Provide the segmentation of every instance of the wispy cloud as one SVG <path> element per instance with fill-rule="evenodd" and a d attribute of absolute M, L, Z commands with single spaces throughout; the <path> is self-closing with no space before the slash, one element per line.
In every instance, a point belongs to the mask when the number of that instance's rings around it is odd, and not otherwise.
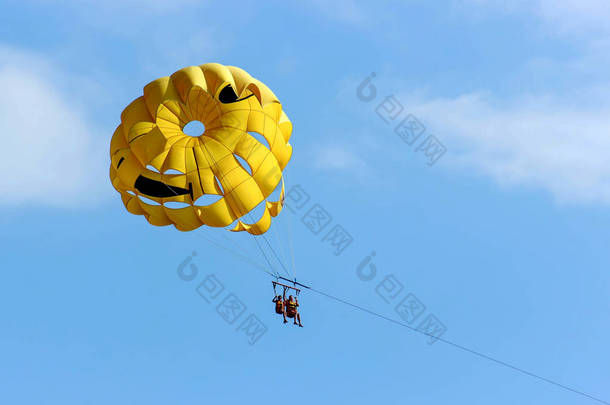
<path fill-rule="evenodd" d="M 542 28 L 562 42 L 564 33 L 574 34 L 567 39 L 572 42 L 576 39 L 581 51 L 578 58 L 557 60 L 548 58 L 523 61 L 524 70 L 514 74 L 531 74 L 535 70 L 537 76 L 552 75 L 566 77 L 560 90 L 553 90 L 543 93 L 518 94 L 498 96 L 487 90 L 447 98 L 440 96 L 427 96 L 419 89 L 400 93 L 401 78 L 378 75 L 377 87 L 397 90 L 397 96 L 431 131 L 442 139 L 449 151 L 442 164 L 478 172 L 505 186 L 527 186 L 541 188 L 551 193 L 558 201 L 603 203 L 610 204 L 610 117 L 610 81 L 605 73 L 610 66 L 610 59 L 607 51 L 610 47 L 610 2 L 594 0 L 555 2 L 547 0 L 505 2 L 496 0 L 460 0 L 466 7 L 492 7 L 506 13 L 529 13 L 539 18 Z M 358 160 L 335 153 L 328 155 L 320 154 L 324 167 L 337 170 L 358 166 Z M 354 85 L 350 83 L 349 92 L 353 92 Z M 342 156 L 336 163 L 333 156 Z"/>
<path fill-rule="evenodd" d="M 543 29 L 551 35 L 569 34 L 568 41 L 576 41 L 581 50 L 579 58 L 558 60 L 550 58 L 524 61 L 529 73 L 538 70 L 538 77 L 542 73 L 569 78 L 560 91 L 543 94 L 522 94 L 500 99 L 484 91 L 452 98 L 416 98 L 410 106 L 450 143 L 451 155 L 454 163 L 473 168 L 493 177 L 499 183 L 537 186 L 549 190 L 558 200 L 610 203 L 610 160 L 607 155 L 610 150 L 610 97 L 608 91 L 610 83 L 605 73 L 610 65 L 608 55 L 610 32 L 610 3 L 603 0 L 568 0 L 559 2 L 547 0 L 505 2 L 498 0 L 466 0 L 467 7 L 493 7 L 506 13 L 526 13 L 538 18 Z"/>
<path fill-rule="evenodd" d="M 610 160 L 607 155 L 610 150 L 610 105 L 601 106 L 595 109 L 575 109 L 552 97 L 524 97 L 518 100 L 513 100 L 509 106 L 483 94 L 467 94 L 456 98 L 413 101 L 410 105 L 417 115 L 434 126 L 435 130 L 442 135 L 452 153 L 447 156 L 451 162 L 460 166 L 475 169 L 484 174 L 492 176 L 497 182 L 506 185 L 527 185 L 541 187 L 550 191 L 558 200 L 610 203 Z"/>
<path fill-rule="evenodd" d="M 0 192 L 3 196 L 0 204 L 9 205 L 32 204 L 50 206 L 72 206 L 97 200 L 107 185 L 107 166 L 106 148 L 100 137 L 96 137 L 97 130 L 76 107 L 80 103 L 56 87 L 56 78 L 51 65 L 44 57 L 24 51 L 2 47 L 0 51 L 0 87 L 3 91 L 3 101 L 0 105 L 0 138 L 4 151 L 0 164 Z"/>

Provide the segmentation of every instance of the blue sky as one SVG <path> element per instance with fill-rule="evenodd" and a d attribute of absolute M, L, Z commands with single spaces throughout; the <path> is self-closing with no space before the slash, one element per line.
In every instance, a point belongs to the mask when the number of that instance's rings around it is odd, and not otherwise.
<path fill-rule="evenodd" d="M 2 1 L 0 20 L 0 135 L 5 150 L 0 166 L 2 263 L 0 304 L 0 399 L 10 404 L 180 404 L 290 401 L 296 403 L 547 404 L 591 404 L 595 401 L 505 368 L 414 332 L 310 292 L 301 296 L 304 329 L 283 325 L 273 312 L 270 278 L 237 256 L 236 252 L 265 267 L 265 261 L 252 238 L 219 230 L 179 231 L 151 226 L 141 217 L 128 215 L 108 179 L 109 142 L 124 107 L 141 93 L 144 84 L 186 66 L 214 62 L 242 67 L 273 89 L 293 123 L 293 157 L 286 170 L 287 190 L 297 186 L 310 197 L 302 207 L 284 211 L 268 236 L 274 250 L 289 267 L 294 255 L 296 277 L 317 289 L 400 321 L 395 308 L 404 297 L 415 297 L 425 308 L 412 327 L 431 315 L 445 326 L 444 338 L 610 402 L 610 284 L 607 228 L 610 221 L 610 92 L 610 6 L 603 0 L 539 0 L 506 2 L 491 0 L 353 2 L 240 2 L 220 4 L 187 0 L 64 1 L 59 5 L 37 0 Z M 425 133 L 410 146 L 393 131 L 409 113 L 425 127 Z M 315 236 L 302 219 L 316 203 L 333 219 Z M 225 297 L 237 297 L 246 309 L 233 323 L 227 323 L 216 310 Z M 324 236 L 338 224 L 354 239 L 338 256 Z M 447 150 L 432 166 L 419 146 L 431 134 Z M 267 329 L 252 346 L 240 326 L 252 313 Z M 357 97 L 357 87 L 374 71 L 375 99 L 366 103 Z M 389 96 L 401 114 L 386 124 L 378 107 Z M 373 252 L 374 279 L 367 281 L 358 276 L 357 268 Z M 204 281 L 223 290 L 208 303 L 200 294 Z M 390 280 L 403 286 L 393 299 L 379 294 Z M 197 269 L 192 281 L 178 277 L 180 263 Z"/>

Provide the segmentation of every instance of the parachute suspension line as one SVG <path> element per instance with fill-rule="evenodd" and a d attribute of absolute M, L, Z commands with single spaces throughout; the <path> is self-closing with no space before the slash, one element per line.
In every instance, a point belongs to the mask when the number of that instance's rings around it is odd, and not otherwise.
<path fill-rule="evenodd" d="M 206 240 L 216 247 L 223 249 L 231 253 L 237 258 L 242 261 L 272 276 L 276 276 L 273 274 L 266 270 L 264 266 L 248 257 L 241 254 L 235 251 L 212 239 L 207 237 L 203 233 L 195 232 L 193 233 L 201 238 Z"/>
<path fill-rule="evenodd" d="M 276 259 L 280 264 L 285 272 L 286 272 L 288 276 L 291 276 L 291 273 L 284 264 L 279 258 L 277 254 L 266 238 L 264 238 L 264 239 L 268 246 L 271 251 Z M 292 277 L 294 278 L 293 274 Z"/>
<path fill-rule="evenodd" d="M 252 235 L 253 238 L 259 250 L 265 259 L 271 270 L 273 270 L 274 273 L 277 274 L 277 272 L 267 256 L 264 250 L 260 245 L 258 241 L 254 235 Z"/>
<path fill-rule="evenodd" d="M 231 249 L 226 247 L 220 243 L 212 239 L 207 237 L 202 233 L 198 232 L 194 232 L 194 234 L 206 240 L 214 245 L 230 252 L 234 255 L 239 258 L 243 261 L 251 265 L 258 270 L 263 272 L 276 278 L 277 278 L 277 272 L 273 273 L 268 271 L 261 265 L 251 259 L 236 252 Z M 178 195 L 175 191 L 166 185 L 169 190 L 175 194 Z"/>
<path fill-rule="evenodd" d="M 285 253 L 283 248 L 285 244 L 286 243 L 282 243 L 282 241 L 279 235 L 278 228 L 278 226 L 281 221 L 279 218 L 276 221 L 272 222 L 272 223 L 268 231 L 269 232 L 271 233 L 275 246 L 278 246 L 280 251 L 280 257 L 286 262 L 286 258 Z"/>
<path fill-rule="evenodd" d="M 289 219 L 286 212 L 280 219 L 279 217 L 278 226 L 278 236 L 280 239 L 281 245 L 280 245 L 283 249 L 283 253 L 284 261 L 289 264 L 289 268 L 294 275 L 294 270 L 290 264 L 290 255 L 289 246 L 290 236 L 288 232 L 287 224 L 286 220 Z"/>
<path fill-rule="evenodd" d="M 261 247 L 255 235 L 252 235 L 257 246 L 258 247 L 270 268 L 270 269 L 275 271 L 275 269 L 271 262 L 264 251 Z M 209 155 L 213 162 L 215 167 L 217 163 L 205 144 L 205 142 L 201 142 L 201 143 L 207 153 L 204 155 L 209 166 L 212 168 L 208 159 L 207 155 Z M 250 212 L 249 212 L 244 215 L 251 221 Z M 268 242 L 263 233 L 262 236 L 269 246 L 270 246 L 269 242 Z M 245 207 L 240 207 L 245 210 Z M 241 203 L 237 200 L 238 204 Z"/>
<path fill-rule="evenodd" d="M 279 246 L 279 255 L 284 263 L 288 264 L 287 268 L 290 277 L 295 278 L 294 266 L 291 265 L 290 254 L 291 235 L 287 226 L 287 222 L 290 218 L 286 215 L 284 215 L 276 221 L 272 223 L 270 230 L 276 241 L 275 246 Z M 285 182 L 286 178 L 285 173 L 282 173 L 282 182 Z M 281 229 L 283 238 L 281 237 L 279 232 Z"/>
<path fill-rule="evenodd" d="M 277 278 L 277 272 L 272 273 L 268 271 L 262 266 L 256 262 L 246 256 L 244 256 L 226 247 L 220 243 L 214 240 L 207 237 L 202 233 L 198 232 L 194 232 L 194 234 L 206 240 L 214 245 L 230 252 L 234 255 L 239 258 L 243 261 L 253 266 L 254 268 L 274 277 Z M 175 194 L 178 195 L 174 190 L 166 186 L 167 188 Z"/>
<path fill-rule="evenodd" d="M 290 254 L 291 262 L 293 270 L 293 271 L 296 275 L 296 268 L 294 250 L 293 243 L 292 222 L 289 218 L 288 223 L 288 227 L 289 229 L 288 234 Z"/>
<path fill-rule="evenodd" d="M 209 236 L 206 237 L 203 232 L 194 232 L 195 235 L 206 240 L 216 246 L 220 248 L 228 251 L 241 260 L 268 274 L 273 276 L 273 274 L 265 270 L 263 266 L 251 259 L 225 246 L 221 243 Z M 179 195 L 176 191 L 169 187 L 167 184 L 163 183 L 166 188 L 177 196 Z M 243 254 L 248 252 L 244 252 L 241 248 Z M 233 245 L 237 246 L 236 244 Z"/>
<path fill-rule="evenodd" d="M 218 237 L 214 237 L 208 233 L 207 234 L 203 228 L 200 232 L 195 231 L 194 233 L 221 247 L 226 250 L 230 251 L 234 254 L 239 256 L 248 258 L 251 263 L 256 263 L 257 267 L 262 267 L 262 264 L 252 258 L 250 252 L 245 249 L 234 241 L 222 235 L 220 235 L 226 242 L 221 241 Z M 228 245 L 233 247 L 233 249 L 224 245 Z"/>
<path fill-rule="evenodd" d="M 297 275 L 296 274 L 296 269 L 293 242 L 292 215 L 288 215 L 283 217 L 286 219 L 289 250 L 291 263 L 293 274 Z"/>
<path fill-rule="evenodd" d="M 252 256 L 251 251 L 243 246 L 243 244 L 239 244 L 234 240 L 225 236 L 225 232 L 222 232 L 218 235 L 221 237 L 230 244 L 241 250 L 244 254 L 248 256 Z"/>
<path fill-rule="evenodd" d="M 296 278 L 294 274 L 289 267 L 287 267 L 283 264 L 287 261 L 285 255 L 281 255 L 277 254 L 275 250 L 269 242 L 265 239 L 266 242 L 269 247 L 275 258 L 282 267 L 288 277 Z M 281 247 L 285 245 L 285 243 L 282 243 L 276 230 L 272 224 L 270 229 L 276 241 L 276 245 Z M 278 218 L 278 221 L 275 221 L 276 227 L 278 222 L 282 222 Z"/>
<path fill-rule="evenodd" d="M 275 258 L 279 263 L 286 274 L 290 277 L 292 273 L 286 267 L 283 262 L 278 256 L 275 250 L 271 245 L 263 233 L 263 238 L 265 242 L 273 254 Z M 267 114 L 263 114 L 263 127 L 266 127 Z M 275 138 L 272 142 L 269 142 L 270 148 L 268 149 L 271 149 L 271 144 L 272 146 L 275 142 Z M 273 137 L 277 137 L 277 129 L 276 131 Z M 283 180 L 283 173 L 281 173 L 282 177 L 282 182 Z M 295 276 L 293 275 L 292 275 L 293 278 Z"/>
<path fill-rule="evenodd" d="M 240 253 L 224 245 L 220 242 L 214 239 L 208 235 L 206 236 L 204 232 L 198 232 L 196 231 L 192 233 L 201 238 L 206 240 L 213 245 L 217 247 L 225 250 L 229 252 L 237 258 L 242 261 L 252 266 L 257 269 L 262 271 L 271 276 L 276 277 L 276 273 L 271 273 L 266 270 L 264 266 L 252 259 L 246 255 Z M 244 253 L 248 253 L 242 250 L 244 249 L 239 249 Z M 238 245 L 233 242 L 234 247 Z M 173 193 L 175 191 L 170 189 Z"/>

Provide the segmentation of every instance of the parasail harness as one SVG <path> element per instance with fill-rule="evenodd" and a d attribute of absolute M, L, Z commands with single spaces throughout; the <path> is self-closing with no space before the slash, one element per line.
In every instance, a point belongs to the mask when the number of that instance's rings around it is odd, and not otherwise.
<path fill-rule="evenodd" d="M 295 280 L 290 280 L 280 276 L 276 276 L 276 281 L 272 281 L 273 288 L 274 292 L 274 296 L 277 296 L 277 288 L 278 286 L 283 288 L 283 295 L 285 296 L 287 290 L 291 290 L 291 289 L 295 291 L 295 294 L 298 298 L 301 289 L 297 288 L 297 285 L 305 288 L 310 289 L 310 287 L 300 283 Z M 280 279 L 288 282 L 293 284 L 292 286 L 285 284 L 279 282 Z"/>

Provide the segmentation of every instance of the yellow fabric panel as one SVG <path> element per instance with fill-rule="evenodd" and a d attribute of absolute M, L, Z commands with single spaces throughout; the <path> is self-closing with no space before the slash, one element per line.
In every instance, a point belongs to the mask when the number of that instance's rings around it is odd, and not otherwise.
<path fill-rule="evenodd" d="M 236 146 L 241 140 L 245 132 L 238 130 L 231 127 L 220 127 L 215 129 L 206 130 L 207 138 L 205 139 L 212 139 L 216 141 L 221 145 L 230 153 L 231 151 L 235 150 Z M 207 148 L 207 142 L 206 145 Z"/>
<path fill-rule="evenodd" d="M 236 222 L 236 229 L 256 234 L 267 232 L 272 218 L 280 213 L 283 202 L 283 187 L 280 201 L 265 201 L 282 179 L 282 171 L 291 156 L 292 149 L 288 142 L 292 132 L 292 126 L 278 99 L 268 87 L 241 69 L 217 64 L 206 64 L 182 69 L 170 76 L 157 79 L 144 87 L 143 95 L 128 105 L 121 115 L 121 122 L 113 135 L 110 145 L 111 166 L 109 174 L 113 187 L 120 192 L 124 205 L 131 214 L 144 215 L 152 225 L 173 225 L 181 231 L 193 230 L 202 225 L 224 227 Z M 193 120 L 202 121 L 206 130 L 200 137 L 191 137 L 183 133 L 184 125 Z M 264 203 L 265 212 L 256 224 L 241 222 L 259 203 Z M 223 196 L 217 201 L 205 207 L 194 203 L 206 194 Z M 269 149 L 248 132 L 258 132 L 268 141 Z M 171 208 L 163 205 L 169 201 L 190 204 L 183 208 Z M 243 158 L 250 167 L 245 169 L 235 156 Z M 159 205 L 145 203 L 140 197 L 159 203 Z M 173 169 L 182 174 L 163 174 Z"/>
<path fill-rule="evenodd" d="M 240 142 L 235 147 L 234 153 L 247 161 L 253 173 L 257 171 L 264 160 L 271 152 L 254 137 L 246 133 L 242 135 Z"/>
<path fill-rule="evenodd" d="M 217 184 L 214 173 L 209 166 L 204 153 L 200 145 L 198 145 L 192 149 L 194 156 L 194 160 L 198 170 L 194 172 L 188 172 L 189 176 L 193 176 L 193 180 L 188 180 L 193 182 L 194 188 L 196 190 L 194 200 L 205 194 L 222 195 L 222 191 Z"/>
<path fill-rule="evenodd" d="M 116 129 L 111 139 L 110 147 L 110 151 L 111 159 L 113 159 L 114 155 L 120 150 L 130 148 L 126 138 L 123 134 L 122 125 L 119 125 Z M 114 164 L 110 164 L 114 167 L 116 167 L 116 161 Z"/>
<path fill-rule="evenodd" d="M 263 113 L 264 112 L 266 116 L 270 117 L 270 119 L 273 123 L 277 123 L 280 121 L 281 115 L 282 110 L 281 105 L 279 102 L 272 102 L 270 103 L 265 105 L 263 109 Z"/>
<path fill-rule="evenodd" d="M 235 232 L 238 231 L 246 231 L 254 235 L 259 235 L 265 233 L 269 228 L 271 224 L 271 216 L 268 209 L 265 206 L 264 214 L 257 222 L 253 224 L 249 224 L 239 221 L 235 228 L 231 230 Z"/>
<path fill-rule="evenodd" d="M 210 168 L 209 170 L 201 171 L 199 172 L 203 174 L 200 177 L 202 183 L 203 191 L 206 194 L 219 195 L 223 195 L 223 192 L 219 186 L 214 175 Z"/>
<path fill-rule="evenodd" d="M 267 201 L 266 204 L 271 216 L 275 217 L 281 212 L 282 208 L 282 203 L 281 201 L 271 202 Z"/>
<path fill-rule="evenodd" d="M 265 84 L 258 80 L 251 77 L 247 72 L 240 68 L 232 66 L 228 66 L 227 68 L 232 74 L 238 84 L 238 89 L 242 92 L 242 88 L 246 88 L 250 89 L 257 88 L 252 92 L 258 93 L 257 98 L 259 98 L 261 103 L 263 106 L 267 104 L 275 101 L 279 102 L 277 97 L 273 93 Z"/>
<path fill-rule="evenodd" d="M 195 208 L 191 206 L 192 207 L 187 207 L 175 209 L 164 207 L 164 211 L 167 216 L 176 227 L 178 229 L 182 231 L 188 231 L 193 230 L 197 228 L 203 224 L 203 223 L 196 214 Z"/>
<path fill-rule="evenodd" d="M 206 225 L 214 227 L 226 227 L 235 221 L 235 216 L 231 210 L 225 198 L 224 198 L 208 206 L 196 207 L 197 214 L 201 221 Z"/>
<path fill-rule="evenodd" d="M 186 153 L 184 148 L 179 146 L 172 146 L 166 156 L 164 162 L 162 166 L 162 171 L 164 172 L 171 169 L 176 170 L 182 172 L 186 172 L 185 168 L 185 164 L 186 160 L 185 157 Z"/>
<path fill-rule="evenodd" d="M 129 143 L 139 140 L 136 138 L 138 138 L 149 133 L 154 129 L 158 130 L 155 124 L 151 122 L 145 122 L 141 121 L 134 124 L 130 129 L 127 138 Z"/>
<path fill-rule="evenodd" d="M 251 76 L 247 72 L 240 68 L 231 66 L 226 66 L 227 69 L 234 80 L 237 86 L 236 91 L 239 96 L 241 96 L 241 93 L 245 90 L 252 80 Z"/>
<path fill-rule="evenodd" d="M 270 142 L 271 150 L 279 164 L 282 169 L 284 168 L 291 156 L 292 149 L 284 140 L 283 136 L 279 128 L 275 122 L 271 122 L 267 121 L 265 133 L 273 134 L 272 140 Z"/>
<path fill-rule="evenodd" d="M 134 184 L 137 178 L 144 169 L 144 167 L 134 158 L 129 158 L 131 154 L 130 155 L 129 149 L 125 149 L 118 152 L 116 156 L 117 160 L 117 168 L 119 160 L 124 159 L 119 168 L 117 172 L 119 178 L 123 184 L 128 185 Z"/>
<path fill-rule="evenodd" d="M 122 199 L 125 206 L 130 213 L 137 215 L 145 215 L 146 213 L 141 207 L 137 198 L 127 193 L 122 193 Z"/>
<path fill-rule="evenodd" d="M 222 195 L 222 194 L 216 185 L 215 177 L 210 169 L 203 169 L 191 172 L 186 175 L 186 183 L 192 183 L 193 196 L 192 199 L 194 201 L 194 205 L 201 205 L 196 203 L 198 199 L 205 194 Z M 190 196 L 184 195 L 185 202 L 189 202 Z"/>
<path fill-rule="evenodd" d="M 204 141 L 200 141 L 193 147 L 193 151 L 197 162 L 198 169 L 206 169 L 210 168 L 211 164 L 206 154 L 207 148 L 204 148 Z"/>
<path fill-rule="evenodd" d="M 180 174 L 161 174 L 153 172 L 148 172 L 146 176 L 152 179 L 161 181 L 166 184 L 170 186 L 179 187 L 187 187 L 186 175 Z M 174 202 L 173 198 L 175 197 L 171 197 Z"/>
<path fill-rule="evenodd" d="M 196 66 L 190 66 L 180 70 L 171 75 L 171 80 L 180 96 L 182 102 L 186 103 L 187 98 L 192 88 L 198 86 L 205 92 L 207 89 L 207 85 L 201 68 Z"/>
<path fill-rule="evenodd" d="M 282 210 L 284 199 L 284 183 L 282 179 L 281 186 L 281 193 L 278 201 L 265 201 L 265 211 L 262 217 L 255 224 L 251 224 L 244 222 L 240 219 L 231 231 L 235 232 L 242 231 L 246 231 L 250 233 L 258 235 L 266 232 L 271 224 L 271 217 L 276 217 Z M 243 219 L 248 218 L 245 215 Z"/>
<path fill-rule="evenodd" d="M 186 105 L 179 100 L 168 100 L 159 106 L 159 110 L 164 107 L 170 112 L 180 119 L 178 125 L 181 126 L 192 120 L 192 118 L 189 113 L 191 108 L 186 108 Z"/>
<path fill-rule="evenodd" d="M 248 178 L 250 178 L 249 174 L 244 170 L 232 154 L 228 154 L 213 165 L 213 171 L 220 182 L 225 193 L 225 194 L 229 193 L 237 186 Z"/>
<path fill-rule="evenodd" d="M 233 88 L 236 87 L 232 76 L 229 70 L 224 66 L 220 64 L 216 63 L 208 63 L 200 66 L 204 74 L 205 79 L 207 84 L 207 90 L 209 94 L 216 98 L 221 89 L 221 84 L 226 83 L 232 84 Z"/>
<path fill-rule="evenodd" d="M 139 122 L 151 122 L 152 118 L 146 107 L 143 97 L 139 97 L 127 106 L 121 115 L 121 126 L 123 130 L 124 135 L 128 142 L 132 140 L 129 137 L 129 133 L 133 125 Z"/>
<path fill-rule="evenodd" d="M 168 138 L 173 136 L 180 135 L 182 127 L 189 121 L 187 117 L 183 114 L 176 115 L 174 111 L 172 111 L 171 107 L 175 107 L 176 104 L 172 105 L 171 103 L 165 103 L 158 108 L 156 121 L 157 125 L 163 134 Z"/>
<path fill-rule="evenodd" d="M 281 211 L 283 207 L 285 194 L 284 185 L 283 179 L 282 181 L 282 186 L 280 196 L 278 201 L 267 201 L 267 208 L 269 209 L 271 217 L 276 217 Z"/>
<path fill-rule="evenodd" d="M 251 110 L 243 109 L 235 109 L 233 110 L 223 111 L 223 113 L 220 117 L 220 119 L 215 122 L 219 122 L 221 127 L 224 128 L 229 129 L 233 128 L 241 131 L 245 131 L 247 127 L 248 117 Z M 234 104 L 246 104 L 250 100 L 256 98 L 252 97 L 250 99 L 242 101 Z M 231 148 L 231 146 L 227 144 L 227 147 Z"/>
<path fill-rule="evenodd" d="M 224 191 L 224 194 L 227 195 L 231 193 L 244 182 L 251 180 L 254 186 L 258 189 L 258 187 L 248 172 L 242 168 L 241 164 L 238 162 L 231 156 L 230 159 L 233 159 L 236 165 L 234 169 L 229 172 L 223 173 L 221 177 L 217 177 L 219 180 Z M 260 198 L 257 193 L 250 195 L 245 195 L 241 198 L 246 198 L 249 200 L 256 199 L 260 199 L 259 203 L 264 197 Z"/>
<path fill-rule="evenodd" d="M 153 197 L 149 196 L 148 198 L 157 202 L 160 204 L 162 204 L 166 202 L 176 202 L 190 204 L 191 202 L 191 198 L 189 194 L 184 194 L 186 195 L 176 195 L 169 197 L 165 198 L 161 198 Z"/>
<path fill-rule="evenodd" d="M 271 103 L 276 103 L 280 104 L 280 103 L 276 95 L 263 83 L 255 79 L 254 78 L 253 83 L 256 84 L 259 89 L 261 93 L 261 106 L 263 107 Z"/>
<path fill-rule="evenodd" d="M 215 139 L 208 136 L 203 137 L 205 138 L 200 139 L 200 146 L 203 153 L 206 164 L 210 167 L 214 167 L 218 161 L 230 154 L 230 151 L 220 142 Z"/>
<path fill-rule="evenodd" d="M 165 213 L 164 207 L 160 205 L 155 205 L 147 204 L 135 197 L 134 200 L 136 200 L 145 214 L 144 214 L 148 221 L 153 225 L 159 226 L 163 226 L 172 224 L 172 222 L 169 218 Z"/>
<path fill-rule="evenodd" d="M 200 87 L 193 87 L 188 95 L 188 102 L 185 108 L 193 119 L 197 119 L 206 125 L 206 129 L 210 129 L 218 125 L 222 111 L 215 105 L 216 101 L 205 90 Z"/>
<path fill-rule="evenodd" d="M 195 153 L 193 147 L 185 147 L 184 149 L 183 147 L 184 153 L 184 157 L 185 163 L 184 165 L 185 169 L 185 173 L 194 172 L 192 171 L 197 171 L 198 167 L 198 163 L 196 159 Z"/>
<path fill-rule="evenodd" d="M 143 97 L 148 110 L 152 118 L 155 119 L 158 112 L 158 107 L 166 101 L 175 101 L 179 100 L 179 96 L 174 86 L 171 82 L 169 77 L 162 77 L 146 85 L 143 90 Z"/>
<path fill-rule="evenodd" d="M 119 178 L 118 177 L 117 172 L 113 165 L 111 165 L 109 169 L 109 175 L 111 179 L 111 183 L 114 189 L 115 188 L 120 193 L 123 188 L 124 190 L 124 185 L 121 183 Z"/>
<path fill-rule="evenodd" d="M 158 154 L 155 158 L 151 159 L 150 164 L 150 165 L 154 167 L 161 172 L 164 172 L 168 169 L 164 169 L 163 166 L 168 155 L 171 149 L 171 146 L 168 147 L 166 146 L 165 150 L 164 150 Z"/>
<path fill-rule="evenodd" d="M 261 202 L 265 199 L 256 183 L 250 176 L 247 181 L 245 181 L 234 187 L 233 191 L 227 192 L 225 191 L 225 198 L 232 210 L 236 215 L 237 217 L 241 217 L 245 215 L 257 206 Z"/>
<path fill-rule="evenodd" d="M 286 143 L 288 143 L 289 140 L 291 136 L 293 128 L 291 123 L 284 111 L 282 111 L 281 117 L 279 122 L 279 126 L 283 136 Z"/>
<path fill-rule="evenodd" d="M 273 155 L 269 154 L 264 160 L 258 170 L 253 173 L 255 181 L 259 186 L 265 198 L 270 195 L 279 183 L 282 177 L 282 173 L 276 160 Z"/>
<path fill-rule="evenodd" d="M 264 134 L 264 125 L 266 117 L 263 111 L 251 111 L 249 115 L 248 120 L 247 127 L 248 125 L 249 132 L 256 132 L 262 135 Z M 266 138 L 265 138 L 268 142 L 270 141 Z"/>
<path fill-rule="evenodd" d="M 166 147 L 166 140 L 160 130 L 151 123 L 138 123 L 131 128 L 137 128 L 138 132 L 150 127 L 150 129 L 141 135 L 145 134 L 148 136 L 140 136 L 132 138 L 133 139 L 129 144 L 132 152 L 142 165 L 145 166 L 149 164 L 155 167 L 159 170 L 160 166 L 153 164 L 153 160 L 158 156 L 163 153 Z"/>

